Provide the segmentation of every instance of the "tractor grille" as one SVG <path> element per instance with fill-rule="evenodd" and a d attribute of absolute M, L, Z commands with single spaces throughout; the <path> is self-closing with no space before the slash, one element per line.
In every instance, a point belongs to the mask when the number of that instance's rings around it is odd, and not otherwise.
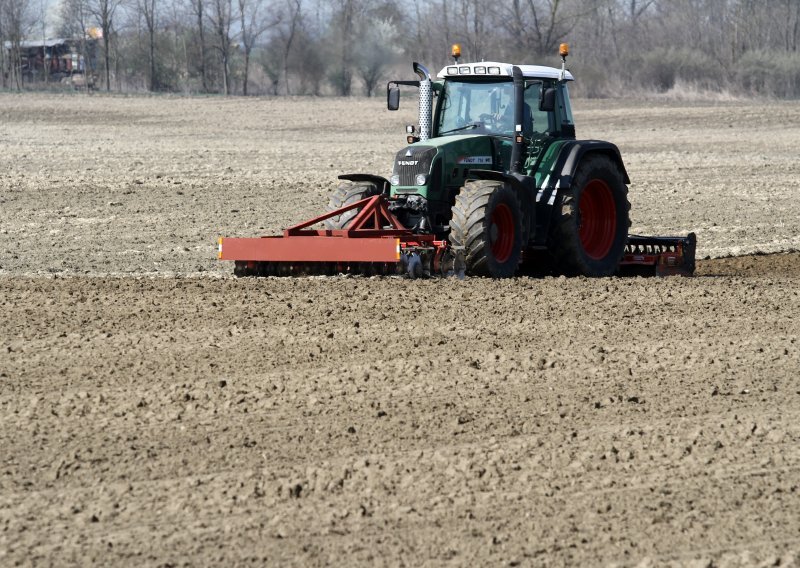
<path fill-rule="evenodd" d="M 398 152 L 394 165 L 393 174 L 399 175 L 400 180 L 398 185 L 405 186 L 415 185 L 415 178 L 417 174 L 429 174 L 432 161 L 436 154 L 436 148 L 421 146 L 415 146 L 406 148 Z"/>

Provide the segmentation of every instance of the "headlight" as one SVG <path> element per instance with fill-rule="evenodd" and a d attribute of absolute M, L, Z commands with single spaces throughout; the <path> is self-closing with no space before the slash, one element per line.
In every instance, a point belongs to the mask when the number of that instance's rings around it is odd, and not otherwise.
<path fill-rule="evenodd" d="M 427 176 L 424 174 L 417 174 L 415 178 L 415 184 L 418 186 L 422 186 L 426 184 L 427 180 Z"/>
<path fill-rule="evenodd" d="M 390 177 L 390 184 L 395 186 L 400 184 L 400 176 L 396 174 L 395 174 Z"/>

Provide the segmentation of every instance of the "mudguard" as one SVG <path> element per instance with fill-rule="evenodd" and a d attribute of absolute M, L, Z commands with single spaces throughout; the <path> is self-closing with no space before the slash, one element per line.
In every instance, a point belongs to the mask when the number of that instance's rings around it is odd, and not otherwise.
<path fill-rule="evenodd" d="M 625 183 L 629 185 L 630 181 L 618 147 L 612 143 L 605 141 L 591 140 L 570 141 L 563 145 L 549 172 L 544 173 L 544 177 L 541 184 L 537 189 L 535 197 L 535 204 L 537 225 L 530 244 L 536 246 L 546 247 L 554 207 L 560 192 L 570 189 L 573 177 L 583 158 L 589 154 L 602 154 L 607 156 L 620 168 Z"/>
<path fill-rule="evenodd" d="M 383 177 L 374 174 L 355 173 L 351 174 L 343 174 L 338 176 L 338 179 L 356 182 L 365 182 L 374 183 L 377 187 L 381 189 L 381 193 L 388 196 L 390 189 L 390 184 L 388 180 Z"/>
<path fill-rule="evenodd" d="M 523 175 L 507 173 L 499 171 L 476 169 L 470 169 L 468 178 L 490 180 L 508 183 L 518 191 L 526 191 L 532 187 L 532 178 Z"/>
<path fill-rule="evenodd" d="M 566 189 L 570 188 L 572 178 L 582 159 L 586 154 L 595 153 L 606 155 L 616 163 L 623 175 L 625 184 L 630 184 L 630 180 L 625 167 L 618 147 L 612 143 L 606 141 L 592 140 L 580 140 L 566 144 L 562 150 L 556 163 L 562 162 L 560 170 L 560 183 L 559 187 Z"/>

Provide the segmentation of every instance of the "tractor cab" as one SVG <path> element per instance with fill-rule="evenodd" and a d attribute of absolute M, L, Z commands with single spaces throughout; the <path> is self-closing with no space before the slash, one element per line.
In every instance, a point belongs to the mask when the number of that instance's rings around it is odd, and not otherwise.
<path fill-rule="evenodd" d="M 447 66 L 441 70 L 438 76 L 441 80 L 434 83 L 434 90 L 438 95 L 438 102 L 433 120 L 433 137 L 457 134 L 486 134 L 508 139 L 510 144 L 516 133 L 515 117 L 516 105 L 512 66 L 507 64 L 482 62 L 472 64 Z M 519 66 L 524 79 L 521 102 L 522 119 L 521 130 L 524 137 L 529 140 L 550 137 L 574 137 L 574 127 L 566 82 L 573 79 L 569 72 L 565 73 L 564 81 L 560 81 L 560 70 L 549 67 L 525 65 Z"/>
<path fill-rule="evenodd" d="M 411 85 L 419 88 L 419 131 L 413 124 L 407 127 L 407 146 L 397 153 L 390 179 L 390 197 L 397 200 L 394 205 L 402 221 L 413 227 L 426 227 L 442 238 L 448 234 L 452 207 L 456 196 L 467 181 L 484 172 L 513 173 L 531 176 L 542 175 L 541 160 L 554 144 L 576 138 L 567 85 L 574 78 L 568 70 L 536 65 L 515 65 L 497 62 L 478 62 L 444 66 L 434 80 L 423 65 L 413 64 L 420 81 L 391 81 L 388 86 L 388 108 L 393 111 L 399 107 L 399 85 Z"/>

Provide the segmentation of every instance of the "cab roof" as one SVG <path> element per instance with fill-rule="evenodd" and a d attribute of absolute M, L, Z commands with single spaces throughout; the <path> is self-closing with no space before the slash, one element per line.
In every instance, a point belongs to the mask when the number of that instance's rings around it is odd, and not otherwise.
<path fill-rule="evenodd" d="M 438 78 L 471 77 L 477 78 L 488 77 L 511 77 L 513 65 L 508 63 L 494 62 L 476 62 L 474 63 L 462 63 L 449 65 L 443 68 L 438 74 Z M 559 79 L 561 75 L 561 70 L 557 68 L 535 65 L 516 65 L 520 68 L 525 78 Z M 565 74 L 565 79 L 569 81 L 575 80 L 573 76 L 568 70 Z"/>

